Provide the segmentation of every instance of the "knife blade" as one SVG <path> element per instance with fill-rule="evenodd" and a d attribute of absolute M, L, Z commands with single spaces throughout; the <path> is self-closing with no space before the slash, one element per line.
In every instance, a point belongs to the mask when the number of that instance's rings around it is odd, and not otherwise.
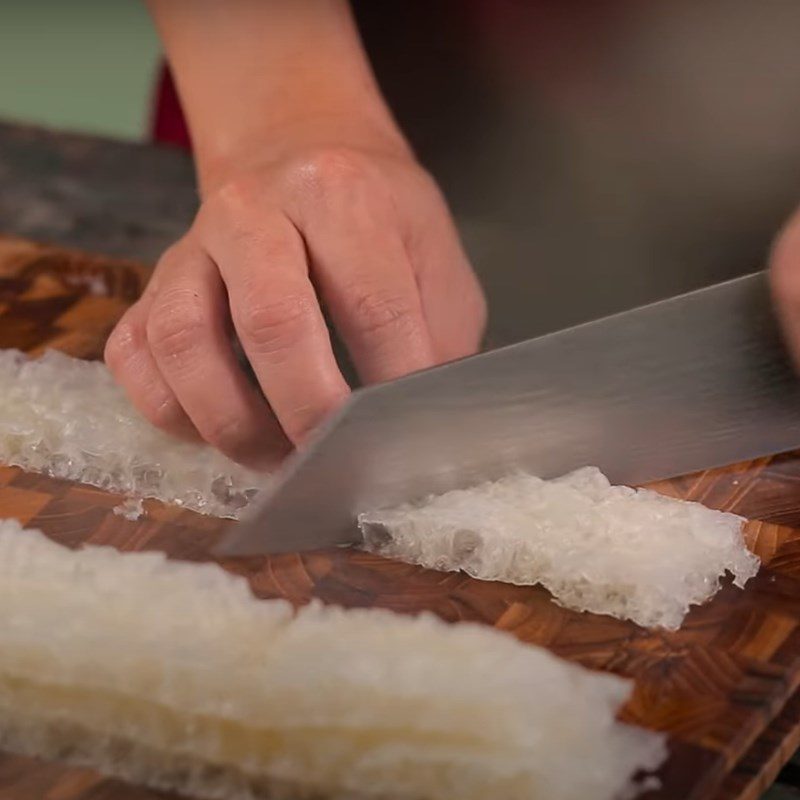
<path fill-rule="evenodd" d="M 233 527 L 217 548 L 220 555 L 243 555 L 297 551 L 359 542 L 357 515 L 494 479 L 520 469 L 549 479 L 586 465 L 597 465 L 613 482 L 634 485 L 800 447 L 800 384 L 791 366 L 772 311 L 766 274 L 761 272 L 358 391 L 307 448 L 291 457 L 240 524 Z"/>

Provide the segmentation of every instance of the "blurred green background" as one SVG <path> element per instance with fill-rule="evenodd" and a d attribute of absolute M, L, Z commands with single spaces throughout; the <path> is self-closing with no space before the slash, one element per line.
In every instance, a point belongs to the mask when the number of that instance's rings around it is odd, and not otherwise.
<path fill-rule="evenodd" d="M 147 132 L 155 71 L 160 55 L 160 44 L 142 0 L 0 0 L 0 118 L 67 130 L 101 134 L 120 139 L 141 140 Z"/>

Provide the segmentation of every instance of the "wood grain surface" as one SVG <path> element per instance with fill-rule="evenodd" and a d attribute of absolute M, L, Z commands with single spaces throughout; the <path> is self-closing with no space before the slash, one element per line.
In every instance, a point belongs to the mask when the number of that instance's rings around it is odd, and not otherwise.
<path fill-rule="evenodd" d="M 659 492 L 742 514 L 750 519 L 746 529 L 749 546 L 763 559 L 764 567 L 744 592 L 727 584 L 712 602 L 691 612 L 680 632 L 648 631 L 625 621 L 558 608 L 543 589 L 477 581 L 460 574 L 434 572 L 365 554 L 341 550 L 219 562 L 225 569 L 246 576 L 258 597 L 284 597 L 299 605 L 313 597 L 344 606 L 378 606 L 406 614 L 429 609 L 448 621 L 469 620 L 490 624 L 586 666 L 634 678 L 637 686 L 622 715 L 625 720 L 669 733 L 671 756 L 662 773 L 662 787 L 647 798 L 751 800 L 768 786 L 800 741 L 800 454 L 786 454 L 657 484 Z M 16 347 L 35 354 L 50 346 L 84 358 L 98 358 L 109 330 L 146 281 L 147 270 L 141 266 L 81 255 L 11 239 L 0 239 L 0 347 Z M 95 489 L 25 473 L 16 468 L 0 467 L 0 517 L 16 517 L 66 545 L 109 544 L 123 550 L 161 549 L 174 558 L 209 561 L 209 549 L 226 523 L 148 501 L 146 517 L 132 523 L 112 513 L 120 498 Z M 139 800 L 167 796 L 103 778 L 93 772 L 0 754 L 0 800 Z"/>

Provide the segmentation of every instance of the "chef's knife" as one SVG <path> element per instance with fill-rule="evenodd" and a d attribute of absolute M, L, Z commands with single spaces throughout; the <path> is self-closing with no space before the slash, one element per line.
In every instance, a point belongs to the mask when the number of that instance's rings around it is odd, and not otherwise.
<path fill-rule="evenodd" d="M 358 391 L 306 449 L 292 457 L 265 490 L 246 519 L 232 529 L 217 550 L 220 554 L 237 555 L 304 550 L 359 542 L 358 513 L 384 508 L 524 470 L 548 479 L 585 465 L 597 465 L 616 483 L 637 484 L 800 447 L 800 384 L 791 368 L 774 319 L 765 272 L 755 274 Z"/>

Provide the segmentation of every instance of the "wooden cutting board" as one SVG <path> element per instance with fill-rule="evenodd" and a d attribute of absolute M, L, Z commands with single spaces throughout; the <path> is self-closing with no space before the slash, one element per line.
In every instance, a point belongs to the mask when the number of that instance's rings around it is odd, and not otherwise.
<path fill-rule="evenodd" d="M 744 592 L 726 585 L 713 601 L 691 613 L 678 633 L 652 632 L 612 618 L 569 611 L 553 604 L 543 589 L 476 581 L 460 574 L 443 574 L 344 550 L 222 562 L 225 568 L 247 577 L 260 597 L 284 597 L 301 604 L 313 596 L 344 606 L 381 606 L 404 614 L 427 609 L 450 621 L 471 620 L 495 626 L 583 665 L 635 678 L 637 689 L 622 713 L 625 720 L 670 733 L 671 758 L 662 773 L 663 787 L 649 798 L 743 800 L 759 797 L 800 742 L 800 453 L 760 460 L 657 484 L 661 492 L 748 516 L 748 543 L 765 565 Z M 0 345 L 38 353 L 50 346 L 84 358 L 100 358 L 105 337 L 128 304 L 137 296 L 149 272 L 141 266 L 82 255 L 11 239 L 0 239 Z M 150 502 L 146 518 L 131 523 L 112 513 L 120 497 L 0 466 L 0 517 L 16 517 L 66 545 L 111 544 L 123 550 L 159 549 L 178 559 L 209 560 L 209 549 L 226 523 Z M 91 772 L 0 754 L 0 800 L 141 800 L 166 796 L 109 780 Z"/>

